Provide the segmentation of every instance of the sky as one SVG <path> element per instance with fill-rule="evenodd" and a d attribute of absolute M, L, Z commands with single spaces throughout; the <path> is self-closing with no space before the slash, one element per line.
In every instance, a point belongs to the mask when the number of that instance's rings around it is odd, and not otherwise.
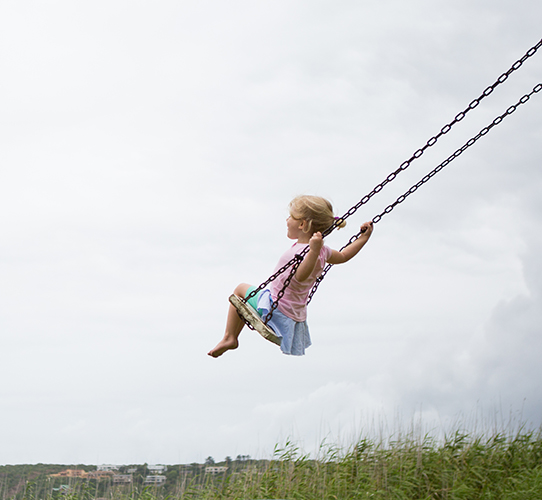
<path fill-rule="evenodd" d="M 347 448 L 361 435 L 395 436 L 414 426 L 424 432 L 446 433 L 460 427 L 472 432 L 542 425 L 542 261 L 542 94 L 538 93 L 377 224 L 370 242 L 354 260 L 331 271 L 310 305 L 308 318 L 313 342 L 305 357 L 290 357 L 252 331 L 242 332 L 239 348 L 215 360 L 205 354 L 222 338 L 229 295 L 240 281 L 259 285 L 271 274 L 280 255 L 290 246 L 285 225 L 288 202 L 298 194 L 316 194 L 332 200 L 337 216 L 345 213 L 539 41 L 542 4 L 536 0 L 485 0 L 249 1 L 5 0 L 0 5 L 0 342 L 0 464 L 35 463 L 95 464 L 186 463 L 244 455 L 268 459 L 288 439 L 306 453 L 315 453 L 324 442 Z M 540 49 L 449 133 L 327 239 L 325 244 L 337 249 L 386 206 L 542 80 L 542 56 Z"/>

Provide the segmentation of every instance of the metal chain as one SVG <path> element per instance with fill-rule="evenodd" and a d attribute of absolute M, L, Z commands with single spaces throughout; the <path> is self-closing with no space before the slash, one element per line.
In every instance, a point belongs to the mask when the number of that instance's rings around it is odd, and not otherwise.
<path fill-rule="evenodd" d="M 524 95 L 514 104 L 509 107 L 503 114 L 498 116 L 487 126 L 481 129 L 479 133 L 470 139 L 445 160 L 426 175 L 406 192 L 397 198 L 395 202 L 387 206 L 383 212 L 373 218 L 373 223 L 379 222 L 384 215 L 390 213 L 396 206 L 402 202 L 424 184 L 466 150 L 477 142 L 480 138 L 484 136 L 493 128 L 500 123 L 507 117 L 516 111 L 519 106 L 526 103 L 532 95 L 542 90 L 542 83 L 538 83 L 531 92 Z"/>
<path fill-rule="evenodd" d="M 265 324 L 271 319 L 275 310 L 278 306 L 279 302 L 284 295 L 286 290 L 287 289 L 299 266 L 303 259 L 303 255 L 302 257 L 301 254 L 296 254 L 294 258 L 297 261 L 293 264 L 292 268 L 281 289 L 278 293 L 276 299 L 272 303 L 271 309 L 266 315 L 263 319 Z M 307 250 L 307 246 L 304 250 Z"/>
<path fill-rule="evenodd" d="M 388 175 L 385 180 L 375 186 L 372 191 L 363 197 L 357 204 L 352 207 L 329 228 L 322 236 L 327 236 L 345 220 L 356 212 L 359 208 L 367 203 L 371 198 L 382 190 L 386 185 L 394 180 L 399 174 L 407 169 L 413 161 L 421 157 L 427 149 L 435 144 L 439 138 L 448 133 L 454 125 L 464 119 L 468 112 L 477 107 L 483 99 L 491 94 L 496 87 L 505 82 L 512 73 L 518 70 L 527 59 L 533 56 L 542 45 L 542 38 L 538 43 L 531 48 L 491 85 L 486 88 L 479 97 L 471 101 L 467 107 L 455 116 L 453 120 L 442 128 L 439 133 L 429 139 L 423 147 L 415 151 L 410 158 L 402 163 L 398 169 Z"/>
<path fill-rule="evenodd" d="M 267 280 L 254 290 L 244 299 L 245 303 L 252 297 L 256 295 L 261 290 L 265 289 L 266 286 L 293 265 L 291 270 L 281 289 L 278 293 L 275 301 L 272 301 L 271 310 L 267 313 L 263 319 L 264 323 L 267 325 L 277 307 L 280 300 L 284 295 L 300 264 L 303 261 L 304 257 L 309 250 L 308 246 L 282 267 Z M 254 328 L 246 319 L 242 318 L 247 326 L 254 331 Z"/>
<path fill-rule="evenodd" d="M 291 262 L 293 261 L 293 266 L 288 277 L 284 282 L 283 286 L 277 295 L 277 301 L 272 301 L 271 310 L 263 318 L 264 323 L 267 325 L 269 321 L 272 317 L 275 310 L 278 306 L 278 303 L 283 296 L 303 259 L 302 254 L 296 254 L 293 259 L 281 268 L 266 281 L 244 299 L 245 303 L 260 290 L 263 290 L 266 286 L 268 284 L 284 272 L 291 266 Z M 245 318 L 241 317 L 249 328 L 253 330 L 255 329 Z"/>
<path fill-rule="evenodd" d="M 532 95 L 542 90 L 542 82 L 534 87 L 532 91 L 520 98 L 517 103 L 511 106 L 502 114 L 498 116 L 487 126 L 480 130 L 480 132 L 470 139 L 462 146 L 409 189 L 395 200 L 396 201 L 386 207 L 383 212 L 373 217 L 372 222 L 374 224 L 380 221 L 383 216 L 390 213 L 396 206 L 405 201 L 406 198 L 416 191 L 466 150 L 477 142 L 480 138 L 484 136 L 493 128 L 504 120 L 508 116 L 515 112 L 520 105 L 526 103 Z M 327 264 L 322 273 L 317 279 L 308 297 L 307 305 L 310 302 L 319 285 L 333 264 Z M 360 237 L 365 231 L 360 231 L 350 239 L 345 246 L 341 248 L 341 251 Z"/>
<path fill-rule="evenodd" d="M 333 265 L 327 263 L 322 272 L 315 282 L 308 296 L 307 305 L 311 302 L 313 296 L 316 292 L 321 282 L 325 277 L 327 273 Z M 341 251 L 343 250 L 360 237 L 365 231 L 359 231 L 359 232 L 350 238 L 350 240 L 339 250 Z"/>
<path fill-rule="evenodd" d="M 245 302 L 256 295 L 260 291 L 264 290 L 267 286 L 270 283 L 283 273 L 290 267 L 298 262 L 302 261 L 305 255 L 308 253 L 309 249 L 310 248 L 306 247 L 300 253 L 295 255 L 292 259 L 279 269 L 265 281 L 256 288 L 245 298 Z"/>
<path fill-rule="evenodd" d="M 323 237 L 327 236 L 343 223 L 346 219 L 352 215 L 375 195 L 381 191 L 386 185 L 396 179 L 399 174 L 407 169 L 413 161 L 421 157 L 426 150 L 437 142 L 439 138 L 448 133 L 454 125 L 464 119 L 468 112 L 477 107 L 483 99 L 491 94 L 495 88 L 506 81 L 511 74 L 519 69 L 527 59 L 533 56 L 542 45 L 542 38 L 538 43 L 533 46 L 504 73 L 500 75 L 494 83 L 486 88 L 479 97 L 471 101 L 465 109 L 457 114 L 451 122 L 442 127 L 439 133 L 429 139 L 423 147 L 415 151 L 410 158 L 402 163 L 395 171 L 391 173 L 369 193 L 362 198 L 357 204 L 353 206 L 341 217 L 336 219 L 334 223 L 322 233 Z M 243 299 L 245 302 L 267 287 L 267 285 L 273 281 L 290 267 L 297 264 L 297 267 L 309 250 L 308 246 L 297 254 L 287 263 Z M 321 280 L 320 278 L 315 284 L 316 289 Z M 308 304 L 314 293 L 313 291 L 309 296 Z M 286 281 L 291 282 L 291 278 Z M 352 241 L 358 238 L 354 237 Z"/>
<path fill-rule="evenodd" d="M 454 125 L 463 119 L 467 113 L 479 105 L 482 100 L 491 94 L 496 87 L 505 82 L 512 73 L 520 68 L 527 59 L 533 56 L 542 45 L 542 38 L 537 44 L 532 47 L 492 84 L 485 89 L 480 96 L 470 102 L 466 108 L 455 116 L 453 120 L 442 128 L 439 133 L 429 139 L 423 147 L 415 151 L 410 158 L 402 163 L 397 170 L 391 173 L 380 183 L 375 186 L 372 191 L 363 197 L 357 204 L 352 207 L 341 217 L 337 219 L 327 230 L 322 233 L 324 237 L 328 235 L 345 221 L 349 217 L 355 213 L 359 208 L 367 203 L 372 197 L 383 189 L 387 184 L 391 182 L 403 171 L 407 169 L 414 160 L 422 156 L 425 151 L 436 143 L 441 136 L 448 133 Z M 258 292 L 262 290 L 279 275 L 295 263 L 298 256 L 293 258 L 274 274 L 251 293 L 246 300 L 255 296 Z M 299 254 L 303 257 L 309 252 L 307 248 Z"/>

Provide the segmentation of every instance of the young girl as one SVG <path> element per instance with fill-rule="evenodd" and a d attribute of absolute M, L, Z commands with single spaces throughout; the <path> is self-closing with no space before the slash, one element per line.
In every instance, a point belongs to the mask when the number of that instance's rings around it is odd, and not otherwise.
<path fill-rule="evenodd" d="M 281 349 L 284 354 L 303 355 L 311 343 L 309 332 L 306 320 L 307 312 L 306 302 L 313 285 L 327 263 L 340 264 L 348 261 L 358 253 L 371 236 L 373 226 L 371 222 L 364 223 L 361 227 L 363 234 L 356 240 L 341 251 L 333 250 L 323 244 L 322 232 L 331 226 L 335 221 L 331 203 L 323 198 L 315 196 L 298 196 L 289 203 L 289 216 L 286 221 L 288 238 L 298 241 L 279 259 L 275 272 L 288 262 L 308 245 L 309 249 L 267 324 L 281 340 Z M 230 304 L 228 314 L 224 338 L 207 354 L 216 358 L 228 350 L 237 348 L 239 335 L 245 323 L 239 316 L 236 309 Z M 271 309 L 272 305 L 289 274 L 289 269 L 271 282 L 270 288 L 262 291 L 247 301 L 263 318 Z M 240 297 L 247 297 L 256 287 L 243 283 L 235 287 L 234 294 Z M 343 222 L 340 227 L 344 227 L 347 223 Z"/>

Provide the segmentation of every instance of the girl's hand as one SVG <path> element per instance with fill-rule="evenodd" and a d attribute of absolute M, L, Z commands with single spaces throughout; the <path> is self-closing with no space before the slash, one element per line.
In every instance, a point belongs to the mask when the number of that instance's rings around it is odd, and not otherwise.
<path fill-rule="evenodd" d="M 309 241 L 309 248 L 319 254 L 319 253 L 323 246 L 323 238 L 321 232 L 317 232 L 315 233 L 314 233 Z"/>
<path fill-rule="evenodd" d="M 357 239 L 350 243 L 341 251 L 332 250 L 332 253 L 327 262 L 331 264 L 339 264 L 347 262 L 355 256 L 363 247 L 369 239 L 373 231 L 373 221 L 363 223 L 360 227 L 360 232 L 356 235 Z"/>
<path fill-rule="evenodd" d="M 301 282 L 307 280 L 311 275 L 314 269 L 321 250 L 323 245 L 323 238 L 321 232 L 315 232 L 311 237 L 309 241 L 309 252 L 300 264 L 296 272 L 295 276 L 297 280 Z"/>
<path fill-rule="evenodd" d="M 372 234 L 373 228 L 373 223 L 371 220 L 370 222 L 366 222 L 361 225 L 360 228 L 360 232 L 367 236 L 367 239 Z"/>

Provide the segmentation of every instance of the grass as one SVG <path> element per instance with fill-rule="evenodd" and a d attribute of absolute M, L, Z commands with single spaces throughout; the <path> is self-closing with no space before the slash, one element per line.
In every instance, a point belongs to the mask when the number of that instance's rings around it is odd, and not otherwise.
<path fill-rule="evenodd" d="M 414 438 L 412 434 L 389 440 L 361 439 L 345 451 L 333 445 L 322 445 L 318 458 L 312 458 L 302 452 L 291 442 L 276 447 L 271 460 L 253 462 L 242 470 L 219 477 L 193 478 L 179 486 L 166 498 L 183 500 L 286 499 L 326 500 L 347 499 L 406 499 L 410 500 L 441 499 L 465 499 L 542 500 L 542 432 L 520 430 L 513 435 L 498 433 L 488 436 L 475 436 L 458 431 L 439 440 L 428 435 Z M 165 497 L 160 489 L 123 492 L 112 488 L 105 497 L 114 500 L 157 500 Z M 54 492 L 48 495 L 50 499 L 61 498 L 68 500 L 89 500 L 93 498 L 92 490 L 83 484 L 67 493 Z M 43 500 L 34 495 L 31 483 L 26 489 L 23 500 Z"/>
<path fill-rule="evenodd" d="M 220 484 L 209 485 L 205 491 L 187 492 L 187 498 L 226 499 L 265 498 L 308 499 L 504 499 L 542 500 L 542 437 L 539 433 L 527 432 L 508 437 L 498 434 L 488 438 L 472 437 L 458 432 L 439 443 L 427 435 L 421 440 L 404 438 L 386 445 L 365 439 L 361 440 L 346 453 L 342 454 L 331 446 L 320 460 L 314 460 L 302 455 L 289 443 L 284 449 L 275 449 L 275 458 L 262 471 L 247 471 L 238 477 L 232 475 Z"/>

